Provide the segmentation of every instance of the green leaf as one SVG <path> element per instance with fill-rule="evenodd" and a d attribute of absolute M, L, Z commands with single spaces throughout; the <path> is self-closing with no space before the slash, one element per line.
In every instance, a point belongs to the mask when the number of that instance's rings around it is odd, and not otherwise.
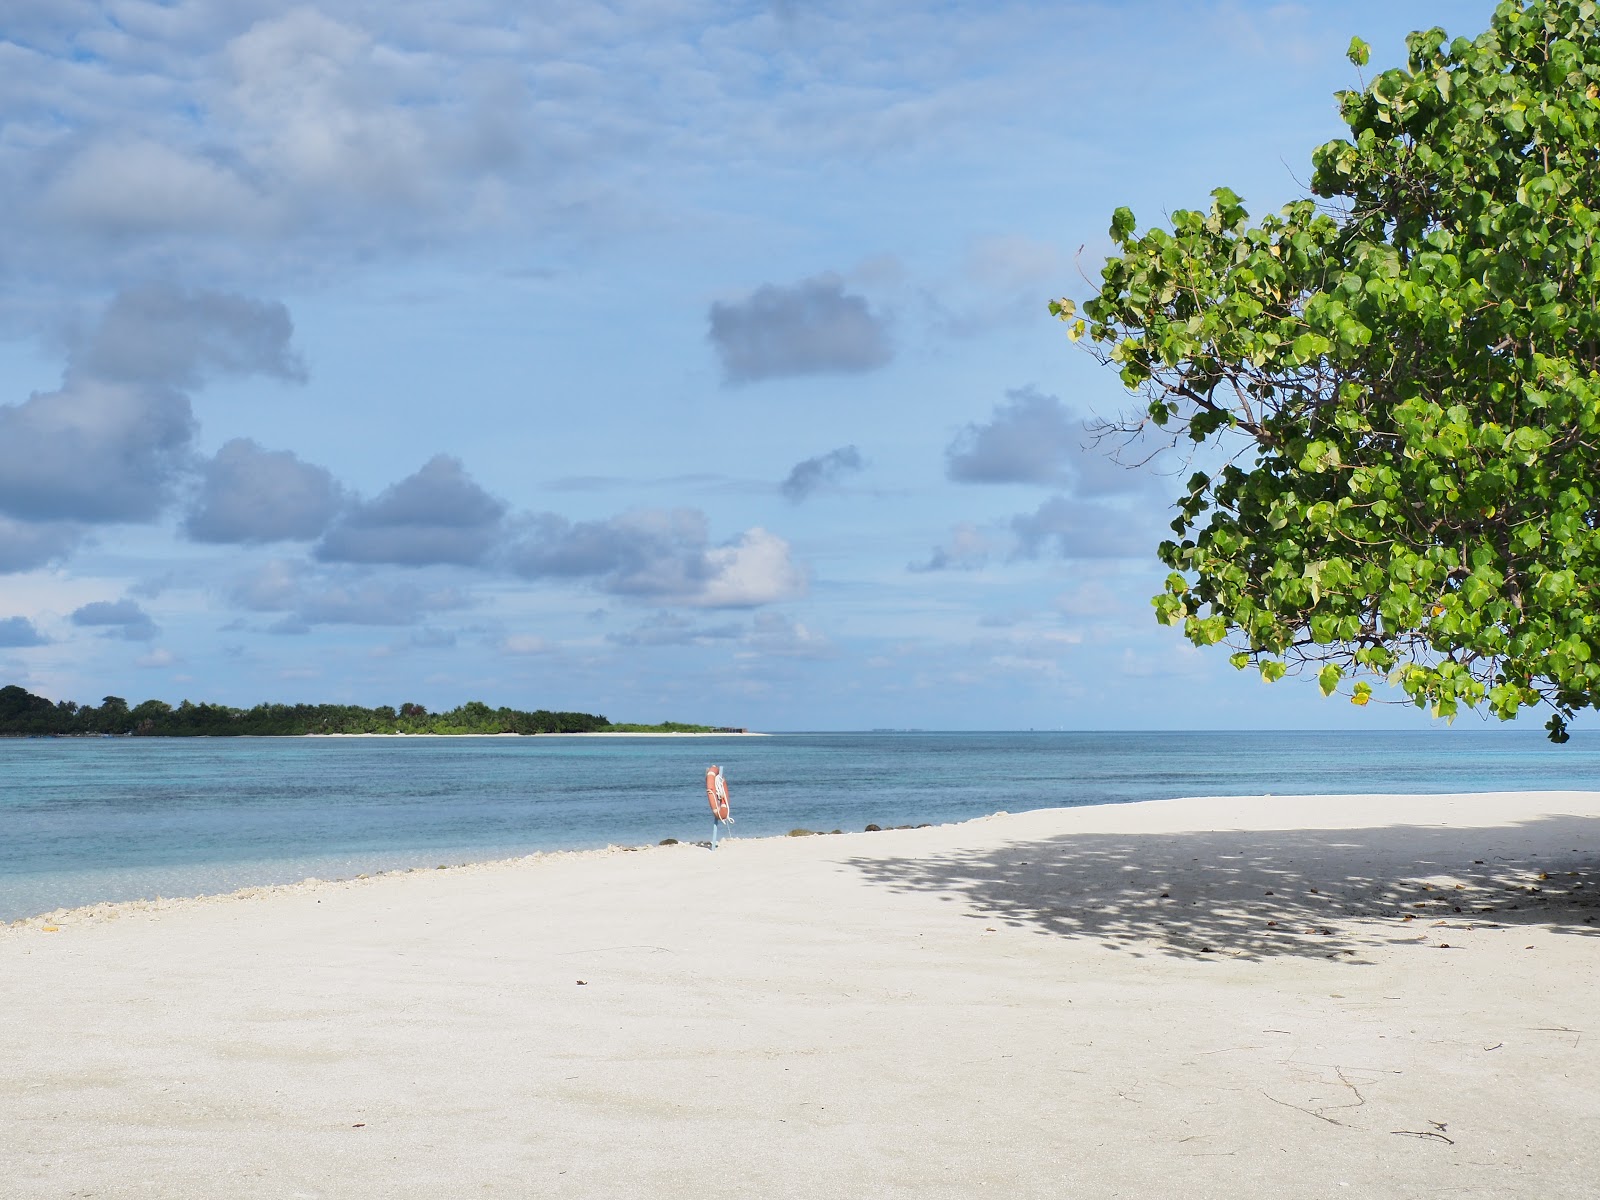
<path fill-rule="evenodd" d="M 1349 61 L 1356 67 L 1363 67 L 1368 64 L 1370 53 L 1370 45 L 1358 37 L 1352 37 L 1346 53 Z"/>

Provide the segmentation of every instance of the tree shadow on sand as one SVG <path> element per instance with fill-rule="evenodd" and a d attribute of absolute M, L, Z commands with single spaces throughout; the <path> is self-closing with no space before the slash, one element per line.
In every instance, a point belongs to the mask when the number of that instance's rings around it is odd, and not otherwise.
<path fill-rule="evenodd" d="M 1155 835 L 1074 834 L 1010 844 L 987 851 L 886 859 L 859 857 L 848 861 L 870 881 L 900 891 L 965 897 L 975 919 L 1060 936 L 1094 939 L 1110 949 L 1191 957 L 1222 954 L 1254 959 L 1285 955 L 1364 961 L 1362 948 L 1397 942 L 1449 943 L 1451 930 L 1533 924 L 1571 934 L 1600 934 L 1600 818 L 1553 816 L 1499 828 L 1383 827 L 1335 830 L 1205 831 Z"/>

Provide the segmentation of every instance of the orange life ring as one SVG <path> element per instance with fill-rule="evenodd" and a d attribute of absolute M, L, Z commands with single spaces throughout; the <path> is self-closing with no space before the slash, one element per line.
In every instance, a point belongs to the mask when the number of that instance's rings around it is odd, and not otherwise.
<path fill-rule="evenodd" d="M 708 803 L 715 817 L 720 820 L 726 820 L 729 814 L 728 791 L 725 779 L 721 775 L 716 766 L 707 769 L 705 781 Z"/>

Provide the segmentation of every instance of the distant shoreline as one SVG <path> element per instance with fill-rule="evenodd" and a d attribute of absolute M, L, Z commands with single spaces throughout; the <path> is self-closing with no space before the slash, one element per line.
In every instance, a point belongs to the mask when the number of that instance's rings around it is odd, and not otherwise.
<path fill-rule="evenodd" d="M 54 733 L 42 734 L 0 733 L 0 739 L 27 740 L 83 740 L 110 739 L 170 740 L 176 741 L 261 739 L 268 740 L 291 740 L 307 738 L 346 739 L 354 738 L 385 739 L 548 738 L 698 738 L 769 737 L 768 733 L 746 730 L 728 731 L 615 731 L 515 733 L 409 733 L 405 732 L 369 733 L 237 734 L 152 734 Z"/>
<path fill-rule="evenodd" d="M 468 733 L 452 734 L 430 733 L 311 733 L 281 736 L 315 738 L 425 738 L 442 739 L 465 738 L 520 738 L 525 737 L 548 738 L 691 738 L 765 737 L 769 734 L 745 730 L 741 731 L 622 731 L 564 732 L 529 734 L 506 733 Z"/>

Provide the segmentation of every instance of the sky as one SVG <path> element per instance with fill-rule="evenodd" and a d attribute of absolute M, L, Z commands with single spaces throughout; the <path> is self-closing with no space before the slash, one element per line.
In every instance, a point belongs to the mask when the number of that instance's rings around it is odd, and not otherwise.
<path fill-rule="evenodd" d="M 1259 215 L 1305 194 L 1312 148 L 1341 133 L 1332 93 L 1361 83 L 1343 51 L 1357 33 L 1373 45 L 1371 72 L 1403 61 L 1405 32 L 1435 24 L 1469 36 L 1488 25 L 1490 0 L 1320 4 L 1145 0 L 1122 3 L 655 0 L 331 0 L 300 6 L 253 0 L 6 0 L 0 18 L 0 552 L 0 679 L 55 699 L 456 705 L 462 701 L 599 712 L 617 721 L 691 720 L 761 729 L 1413 728 L 1429 722 L 1411 708 L 1326 701 L 1306 678 L 1266 685 L 1155 623 L 1149 601 L 1166 573 L 1156 559 L 1182 465 L 1119 466 L 1084 424 L 1133 410 L 1132 398 L 1046 312 L 1050 298 L 1091 296 L 1113 209 L 1128 204 L 1146 227 L 1228 185 Z"/>

